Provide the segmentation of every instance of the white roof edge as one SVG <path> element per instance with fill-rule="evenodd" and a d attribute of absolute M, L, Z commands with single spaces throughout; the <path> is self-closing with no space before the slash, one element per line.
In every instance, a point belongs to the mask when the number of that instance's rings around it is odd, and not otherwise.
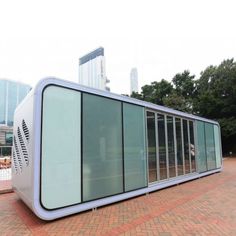
<path fill-rule="evenodd" d="M 41 79 L 37 84 L 34 90 L 34 93 L 38 94 L 39 93 L 41 94 L 44 88 L 51 84 L 59 85 L 60 86 L 70 88 L 76 90 L 94 94 L 113 99 L 145 107 L 145 108 L 155 110 L 173 115 L 175 115 L 195 120 L 203 121 L 216 124 L 218 125 L 220 124 L 216 121 L 205 118 L 191 114 L 182 112 L 174 109 L 151 103 L 122 95 L 117 94 L 110 92 L 89 87 L 81 85 L 77 83 L 70 81 L 60 79 L 53 77 L 49 77 L 47 78 Z"/>

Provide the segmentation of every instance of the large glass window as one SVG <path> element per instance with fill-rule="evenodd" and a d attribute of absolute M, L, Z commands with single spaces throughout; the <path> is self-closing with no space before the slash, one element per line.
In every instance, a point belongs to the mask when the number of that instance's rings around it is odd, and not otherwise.
<path fill-rule="evenodd" d="M 215 149 L 214 132 L 214 128 L 213 124 L 207 123 L 205 123 L 205 130 L 206 144 L 207 162 L 208 170 L 211 170 L 216 168 L 216 162 Z"/>
<path fill-rule="evenodd" d="M 81 202 L 81 159 L 80 155 L 81 151 L 80 147 L 81 140 L 80 135 L 81 123 L 80 119 L 81 115 L 81 96 L 80 92 L 75 91 L 54 86 L 50 86 L 45 89 L 43 96 L 42 127 L 42 138 L 41 161 L 41 201 L 44 207 L 48 209 L 52 209 L 67 206 Z"/>
<path fill-rule="evenodd" d="M 153 112 L 147 112 L 147 128 L 148 146 L 148 156 L 149 174 L 149 182 L 153 182 L 157 181 L 157 168 L 156 151 L 156 136 L 155 131 L 156 127 L 155 120 L 155 113 Z"/>
<path fill-rule="evenodd" d="M 11 126 L 13 125 L 14 113 L 15 110 L 17 106 L 17 85 L 18 87 L 17 83 L 13 82 L 10 82 L 9 80 L 8 85 L 8 114 L 7 118 L 8 117 L 7 123 L 10 127 Z"/>
<path fill-rule="evenodd" d="M 6 132 L 5 135 L 6 145 L 12 146 L 13 142 L 13 133 L 11 132 Z"/>
<path fill-rule="evenodd" d="M 221 147 L 219 131 L 219 127 L 218 125 L 214 125 L 214 135 L 215 145 L 216 161 L 216 168 L 220 168 L 221 166 L 221 154 L 220 147 Z"/>
<path fill-rule="evenodd" d="M 6 114 L 5 116 L 6 112 L 6 81 L 2 80 L 0 80 L 0 124 L 5 124 L 6 122 L 5 123 Z"/>
<path fill-rule="evenodd" d="M 185 169 L 185 174 L 186 174 L 190 173 L 190 169 L 189 152 L 189 146 L 188 129 L 188 121 L 184 119 L 183 120 L 183 132 L 184 148 L 184 153 Z"/>
<path fill-rule="evenodd" d="M 122 121 L 121 102 L 89 94 L 83 94 L 83 149 L 83 167 L 82 165 L 83 173 L 83 201 L 87 201 L 123 192 L 123 169 L 122 146 Z"/>
<path fill-rule="evenodd" d="M 177 167 L 178 175 L 183 175 L 184 171 L 183 166 L 183 156 L 182 139 L 182 135 L 181 128 L 182 130 L 181 119 L 179 118 L 175 118 L 176 135 L 176 144 L 177 148 L 176 146 L 177 152 Z"/>
<path fill-rule="evenodd" d="M 125 191 L 129 191 L 147 186 L 147 163 L 145 147 L 145 117 L 144 108 L 139 106 L 123 103 L 123 126 L 124 134 L 123 132 L 124 138 L 124 162 L 125 184 Z"/>
<path fill-rule="evenodd" d="M 205 134 L 205 126 L 204 122 L 200 121 L 196 121 L 197 131 L 197 153 L 198 167 L 198 171 L 201 172 L 207 171 L 207 164 L 206 151 Z"/>
<path fill-rule="evenodd" d="M 190 144 L 190 148 L 191 162 L 191 166 L 192 172 L 195 172 L 196 170 L 195 155 L 195 148 L 194 133 L 194 126 L 192 121 L 189 121 L 189 128 Z"/>
<path fill-rule="evenodd" d="M 158 144 L 159 160 L 160 178 L 160 180 L 167 179 L 167 167 L 166 150 L 166 144 L 165 123 L 165 116 L 161 114 L 157 114 L 158 130 Z"/>
<path fill-rule="evenodd" d="M 169 178 L 177 176 L 176 175 L 176 170 L 175 155 L 175 151 L 174 136 L 173 121 L 173 117 L 169 116 L 167 116 L 167 128 L 168 146 L 168 152 L 169 170 Z"/>

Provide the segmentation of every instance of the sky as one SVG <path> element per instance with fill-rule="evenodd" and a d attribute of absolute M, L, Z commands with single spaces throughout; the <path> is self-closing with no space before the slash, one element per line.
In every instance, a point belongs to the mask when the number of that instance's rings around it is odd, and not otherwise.
<path fill-rule="evenodd" d="M 201 71 L 210 65 L 218 65 L 222 60 L 236 57 L 236 2 L 228 0 L 221 1 L 201 0 L 167 0 L 163 1 L 157 0 L 121 0 L 117 1 L 107 0 L 62 0 L 42 0 L 38 1 L 32 0 L 1 0 L 0 5 L 0 78 L 6 78 L 26 83 L 34 86 L 40 79 L 51 76 L 75 82 L 78 82 L 78 59 L 84 55 L 100 46 L 104 47 L 106 60 L 106 74 L 110 81 L 111 92 L 122 94 L 129 94 L 130 84 L 129 80 L 131 68 L 135 66 L 138 70 L 139 87 L 163 79 L 170 81 L 175 74 L 188 70 L 198 78 Z"/>

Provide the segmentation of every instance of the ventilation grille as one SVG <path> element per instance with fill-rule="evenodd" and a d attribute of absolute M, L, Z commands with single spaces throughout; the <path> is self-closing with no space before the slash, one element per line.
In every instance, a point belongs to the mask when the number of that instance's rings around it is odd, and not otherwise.
<path fill-rule="evenodd" d="M 29 141 L 29 130 L 26 124 L 24 118 L 22 121 L 22 127 L 26 140 Z"/>
<path fill-rule="evenodd" d="M 22 120 L 20 128 L 19 126 L 18 126 L 13 138 L 14 142 L 13 147 L 13 157 L 14 169 L 16 173 L 18 173 L 22 171 L 24 165 L 25 166 L 27 167 L 29 164 L 28 145 L 29 140 L 30 136 L 29 134 L 29 130 L 26 124 L 25 120 Z"/>
<path fill-rule="evenodd" d="M 20 129 L 18 126 L 17 132 L 18 138 L 20 142 L 20 145 L 21 149 L 26 165 L 28 166 L 29 163 L 28 158 L 28 152 L 26 148 L 26 144 L 24 142 L 23 137 L 21 133 Z"/>
<path fill-rule="evenodd" d="M 18 164 L 16 166 L 16 170 L 18 173 L 18 166 L 21 171 L 22 169 L 22 162 L 19 149 L 16 139 L 15 135 L 14 137 L 14 147 L 13 154 L 15 151 L 17 158 L 16 159 Z"/>

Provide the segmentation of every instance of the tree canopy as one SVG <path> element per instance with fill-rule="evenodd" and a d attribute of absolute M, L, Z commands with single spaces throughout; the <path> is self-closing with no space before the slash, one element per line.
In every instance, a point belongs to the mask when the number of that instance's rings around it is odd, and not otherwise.
<path fill-rule="evenodd" d="M 197 79 L 187 70 L 174 76 L 170 82 L 164 79 L 159 82 L 155 81 L 150 84 L 152 85 L 144 85 L 141 89 L 141 93 L 133 93 L 131 97 L 161 105 L 167 106 L 177 110 L 184 111 L 218 121 L 221 125 L 223 148 L 223 152 L 227 154 L 230 150 L 236 153 L 236 146 L 234 142 L 236 139 L 236 62 L 232 59 L 222 61 L 219 66 L 210 66 L 201 72 L 200 77 Z"/>

